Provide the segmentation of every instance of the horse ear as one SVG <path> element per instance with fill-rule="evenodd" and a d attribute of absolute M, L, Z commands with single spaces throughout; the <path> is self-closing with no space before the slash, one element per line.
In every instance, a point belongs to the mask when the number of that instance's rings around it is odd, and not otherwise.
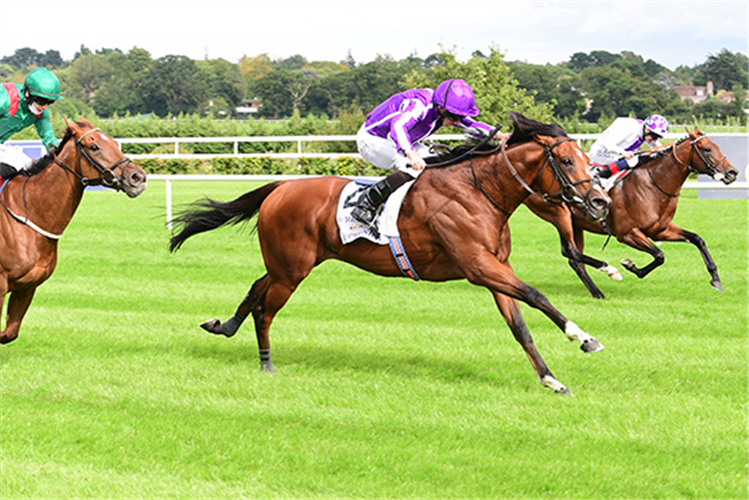
<path fill-rule="evenodd" d="M 687 132 L 692 140 L 695 140 L 700 134 L 698 128 L 696 128 L 695 131 L 691 131 L 688 129 L 686 129 Z"/>
<path fill-rule="evenodd" d="M 82 123 L 91 126 L 92 128 L 94 127 L 93 124 L 86 119 L 82 117 L 78 120 Z"/>
<path fill-rule="evenodd" d="M 80 134 L 80 128 L 75 122 L 68 120 L 68 118 L 64 116 L 63 117 L 65 122 L 67 126 L 76 136 Z"/>

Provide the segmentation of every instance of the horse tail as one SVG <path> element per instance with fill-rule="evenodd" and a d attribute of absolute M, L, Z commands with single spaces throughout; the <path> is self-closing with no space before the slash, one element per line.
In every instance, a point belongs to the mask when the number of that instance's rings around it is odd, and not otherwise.
<path fill-rule="evenodd" d="M 232 201 L 223 203 L 208 198 L 194 203 L 172 220 L 173 223 L 183 227 L 180 231 L 170 239 L 169 248 L 171 252 L 175 252 L 191 236 L 229 224 L 234 225 L 240 222 L 249 220 L 256 215 L 265 199 L 280 185 L 280 180 L 266 185 L 247 193 Z"/>

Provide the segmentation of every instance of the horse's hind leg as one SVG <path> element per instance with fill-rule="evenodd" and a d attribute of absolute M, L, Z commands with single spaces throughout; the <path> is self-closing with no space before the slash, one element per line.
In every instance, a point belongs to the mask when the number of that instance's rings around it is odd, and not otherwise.
<path fill-rule="evenodd" d="M 556 379 L 542 358 L 533 341 L 516 300 L 498 293 L 493 293 L 494 298 L 497 305 L 506 322 L 512 331 L 515 338 L 522 347 L 538 376 L 540 381 L 544 386 L 552 388 L 556 393 L 572 395 L 571 391 Z"/>
<path fill-rule="evenodd" d="M 712 287 L 719 291 L 723 292 L 722 284 L 717 271 L 717 266 L 707 248 L 705 241 L 698 234 L 688 231 L 671 223 L 665 230 L 653 237 L 654 240 L 663 241 L 688 242 L 696 246 L 699 250 L 711 279 L 710 283 Z"/>
<path fill-rule="evenodd" d="M 18 336 L 23 319 L 32 301 L 36 288 L 25 289 L 17 289 L 11 292 L 8 300 L 7 319 L 6 328 L 0 332 L 0 344 L 6 344 L 15 340 Z M 4 301 L 0 301 L 0 308 L 1 308 Z"/>
<path fill-rule="evenodd" d="M 248 315 L 252 314 L 254 319 L 261 362 L 261 369 L 266 372 L 275 373 L 271 357 L 268 331 L 270 323 L 269 321 L 266 327 L 260 326 L 265 324 L 265 304 L 270 281 L 268 274 L 255 281 L 234 314 L 228 321 L 222 323 L 217 317 L 200 324 L 202 328 L 212 333 L 232 337 L 237 331 Z M 262 330 L 264 334 L 260 334 Z"/>

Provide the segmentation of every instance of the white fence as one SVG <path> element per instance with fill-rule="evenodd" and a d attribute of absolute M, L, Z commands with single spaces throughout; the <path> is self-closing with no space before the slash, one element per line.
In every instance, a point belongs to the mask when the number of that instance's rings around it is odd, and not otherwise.
<path fill-rule="evenodd" d="M 153 154 L 128 154 L 131 159 L 151 158 L 174 159 L 180 158 L 189 159 L 208 159 L 226 157 L 265 157 L 287 159 L 312 158 L 360 158 L 359 153 L 320 153 L 304 152 L 304 144 L 319 142 L 353 142 L 357 139 L 354 135 L 309 136 L 216 137 L 148 138 L 128 138 L 116 139 L 120 146 L 127 144 L 174 144 L 174 152 Z M 268 181 L 295 178 L 307 178 L 311 176 L 275 175 L 205 175 L 191 174 L 168 175 L 154 174 L 149 176 L 150 180 L 166 180 L 166 215 L 169 228 L 172 217 L 172 181 Z M 735 166 L 741 170 L 739 181 L 729 185 L 701 180 L 697 182 L 686 182 L 684 189 L 698 189 L 702 192 L 712 192 L 728 190 L 743 190 L 748 192 L 743 197 L 749 197 L 749 182 L 744 181 L 747 169 L 747 161 L 745 157 L 737 161 L 744 163 L 733 162 Z M 257 143 L 290 142 L 296 143 L 296 153 L 261 153 L 245 154 L 239 153 L 239 144 L 246 142 Z M 180 143 L 232 143 L 234 153 L 220 154 L 198 154 L 180 153 Z M 8 142 L 23 148 L 33 157 L 41 154 L 43 147 L 40 140 L 22 140 Z M 741 133 L 710 134 L 710 138 L 735 138 L 739 141 L 746 141 L 748 136 Z M 459 140 L 466 136 L 460 134 L 431 136 L 434 141 Z M 576 140 L 596 140 L 600 134 L 569 134 Z M 681 139 L 685 134 L 666 134 L 665 139 Z M 358 178 L 363 179 L 376 180 L 381 177 Z"/>

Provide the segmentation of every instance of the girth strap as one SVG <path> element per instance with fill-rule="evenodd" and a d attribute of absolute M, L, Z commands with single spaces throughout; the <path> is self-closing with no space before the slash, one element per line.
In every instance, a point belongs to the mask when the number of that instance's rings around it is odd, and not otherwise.
<path fill-rule="evenodd" d="M 413 268 L 406 254 L 400 237 L 390 237 L 389 235 L 388 239 L 391 251 L 396 262 L 403 275 L 412 279 L 415 281 L 420 281 L 419 277 Z"/>

